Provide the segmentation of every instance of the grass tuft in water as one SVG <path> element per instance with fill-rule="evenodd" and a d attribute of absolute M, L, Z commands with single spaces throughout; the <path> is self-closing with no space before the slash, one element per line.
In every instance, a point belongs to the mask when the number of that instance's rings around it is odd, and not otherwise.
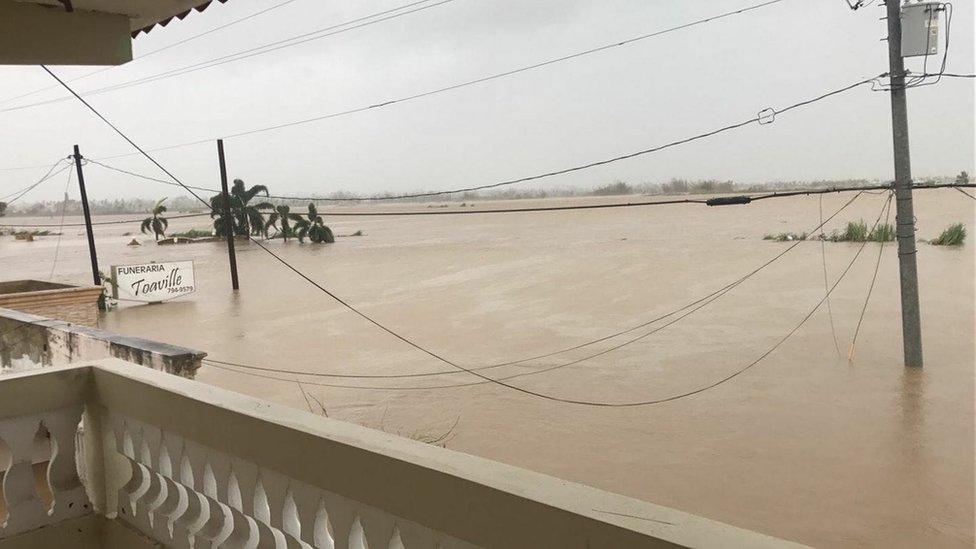
<path fill-rule="evenodd" d="M 966 236 L 966 231 L 965 226 L 961 223 L 956 223 L 945 229 L 938 238 L 931 241 L 930 244 L 944 246 L 959 246 L 964 243 Z"/>
<path fill-rule="evenodd" d="M 772 241 L 783 242 L 801 240 L 806 240 L 809 234 L 805 233 L 798 234 L 791 232 L 784 232 L 776 234 L 767 234 L 762 238 L 765 240 L 770 240 Z"/>
<path fill-rule="evenodd" d="M 213 232 L 209 230 L 189 229 L 191 230 L 176 233 L 172 233 L 168 236 L 172 237 L 191 238 L 196 238 L 209 237 L 213 236 Z"/>

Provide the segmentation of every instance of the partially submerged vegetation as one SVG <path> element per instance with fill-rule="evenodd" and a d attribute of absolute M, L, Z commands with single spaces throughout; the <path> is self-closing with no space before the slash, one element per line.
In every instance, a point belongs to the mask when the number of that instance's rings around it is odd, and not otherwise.
<path fill-rule="evenodd" d="M 13 236 L 17 239 L 22 240 L 31 240 L 35 237 L 42 236 L 59 236 L 61 233 L 56 232 L 45 229 L 41 230 L 24 230 L 10 229 L 8 230 L 0 229 L 0 236 Z"/>
<path fill-rule="evenodd" d="M 806 232 L 799 234 L 791 232 L 782 232 L 777 234 L 767 234 L 762 238 L 765 240 L 770 240 L 780 242 L 792 241 L 801 240 L 806 240 L 808 236 Z"/>
<path fill-rule="evenodd" d="M 185 238 L 206 238 L 214 236 L 212 231 L 208 230 L 202 230 L 193 228 L 187 231 L 171 233 L 170 234 L 171 237 Z"/>
<path fill-rule="evenodd" d="M 888 223 L 878 224 L 869 230 L 867 224 L 862 220 L 855 222 L 848 222 L 843 231 L 834 231 L 827 239 L 833 242 L 863 242 L 867 241 L 882 242 L 889 242 L 895 240 L 895 231 L 893 226 Z"/>
<path fill-rule="evenodd" d="M 230 216 L 225 219 L 223 208 L 223 198 L 220 194 L 211 197 L 210 202 L 215 236 L 225 236 L 229 233 L 234 235 L 247 237 L 262 236 L 267 239 L 280 238 L 287 242 L 288 238 L 297 238 L 301 243 L 307 238 L 314 243 L 333 243 L 335 237 L 315 208 L 314 203 L 309 203 L 307 216 L 291 212 L 291 207 L 284 204 L 274 204 L 268 201 L 254 202 L 262 194 L 266 199 L 270 193 L 265 185 L 255 185 L 247 188 L 242 179 L 235 179 L 230 192 Z M 273 228 L 275 233 L 268 234 Z M 266 211 L 269 215 L 265 220 Z"/>
<path fill-rule="evenodd" d="M 939 237 L 929 242 L 931 245 L 946 246 L 960 246 L 964 243 L 967 233 L 965 227 L 962 223 L 957 223 L 948 227 L 941 233 Z"/>
<path fill-rule="evenodd" d="M 829 235 L 810 235 L 806 232 L 800 233 L 788 232 L 772 233 L 764 235 L 763 239 L 772 241 L 783 242 L 813 239 L 834 242 L 864 242 L 868 241 L 881 242 L 889 242 L 895 240 L 895 230 L 892 224 L 887 223 L 879 224 L 870 230 L 863 220 L 848 222 L 842 231 L 835 230 Z"/>

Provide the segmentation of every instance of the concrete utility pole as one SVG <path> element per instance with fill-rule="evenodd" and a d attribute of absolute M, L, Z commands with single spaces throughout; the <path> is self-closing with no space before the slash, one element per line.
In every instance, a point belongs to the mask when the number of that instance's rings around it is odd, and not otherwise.
<path fill-rule="evenodd" d="M 901 0 L 886 0 L 888 36 L 890 83 L 894 158 L 896 207 L 896 230 L 899 258 L 904 360 L 905 367 L 922 367 L 923 363 L 914 219 L 912 195 L 912 180 L 909 144 L 904 62 L 902 50 Z"/>
<path fill-rule="evenodd" d="M 82 158 L 78 145 L 74 145 L 73 151 L 73 155 L 78 178 L 81 199 L 86 227 L 94 285 L 101 285 L 101 278 L 99 274 L 98 263 L 90 211 L 86 190 L 83 170 L 81 162 Z"/>

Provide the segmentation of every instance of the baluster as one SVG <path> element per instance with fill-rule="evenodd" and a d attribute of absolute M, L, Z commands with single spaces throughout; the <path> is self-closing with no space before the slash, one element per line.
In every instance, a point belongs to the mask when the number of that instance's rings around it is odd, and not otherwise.
<path fill-rule="evenodd" d="M 53 522 L 81 516 L 90 512 L 91 506 L 79 474 L 77 458 L 77 434 L 83 407 L 80 405 L 45 414 L 43 422 L 47 428 L 51 438 L 52 457 L 47 472 L 47 480 L 53 496 L 53 505 L 50 514 Z"/>
<path fill-rule="evenodd" d="M 190 534 L 196 542 L 195 547 L 207 547 L 220 539 L 226 523 L 231 518 L 225 515 L 216 499 L 216 483 L 209 462 L 209 449 L 190 440 L 185 440 L 185 454 L 188 458 L 194 475 L 193 493 L 191 495 L 191 502 L 196 497 L 199 508 L 196 518 L 188 528 Z"/>
<path fill-rule="evenodd" d="M 370 548 L 380 548 L 387 549 L 393 537 L 395 528 L 395 517 L 383 511 L 372 507 L 362 506 L 359 516 L 360 521 L 364 534 L 366 545 Z"/>
<path fill-rule="evenodd" d="M 356 519 L 356 509 L 353 503 L 349 500 L 338 495 L 325 492 L 323 496 L 330 523 L 333 529 L 331 533 L 335 549 L 348 549 L 350 546 L 350 537 L 353 524 Z"/>
<path fill-rule="evenodd" d="M 187 505 L 187 497 L 184 489 L 176 480 L 182 457 L 182 446 L 180 438 L 170 433 L 162 432 L 160 441 L 158 465 L 156 472 L 164 488 L 165 497 L 156 508 L 156 518 L 154 528 L 154 539 L 169 544 L 174 542 L 174 530 L 176 522 L 186 509 Z"/>
<path fill-rule="evenodd" d="M 299 534 L 288 532 L 308 545 L 316 545 L 315 530 L 316 520 L 321 500 L 321 490 L 308 485 L 304 483 L 292 480 L 290 486 L 290 490 L 300 524 L 301 530 Z"/>
<path fill-rule="evenodd" d="M 37 494 L 35 488 L 35 480 L 32 464 L 35 437 L 42 423 L 42 417 L 38 415 L 9 419 L 0 421 L 0 435 L 6 443 L 11 456 L 11 464 L 4 476 L 3 487 L 7 508 L 8 516 L 0 532 L 6 537 L 42 526 L 48 522 L 47 511 Z"/>
<path fill-rule="evenodd" d="M 158 516 L 157 511 L 166 499 L 166 486 L 158 472 L 159 464 L 162 457 L 161 430 L 153 425 L 141 424 L 142 439 L 138 456 L 140 464 L 144 466 L 148 473 L 149 486 L 142 498 L 143 504 L 141 510 L 145 512 L 137 516 L 140 520 L 143 531 L 149 535 L 155 530 L 155 524 Z"/>

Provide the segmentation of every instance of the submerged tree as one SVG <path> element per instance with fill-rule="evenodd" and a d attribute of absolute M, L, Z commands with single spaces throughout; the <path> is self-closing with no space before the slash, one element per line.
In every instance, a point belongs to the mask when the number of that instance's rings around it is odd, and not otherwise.
<path fill-rule="evenodd" d="M 162 203 L 168 198 L 164 197 L 156 202 L 151 212 L 152 216 L 143 220 L 141 226 L 141 232 L 145 234 L 151 231 L 154 235 L 157 242 L 161 236 L 165 236 L 165 231 L 168 227 L 168 221 L 161 215 L 168 210 Z"/>
<path fill-rule="evenodd" d="M 318 213 L 314 203 L 309 203 L 307 218 L 299 218 L 295 223 L 294 231 L 296 236 L 302 243 L 307 236 L 314 243 L 334 243 L 334 235 L 330 228 L 324 224 L 324 220 Z"/>
<path fill-rule="evenodd" d="M 276 238 L 279 232 L 287 243 L 289 236 L 295 237 L 295 230 L 292 226 L 292 223 L 301 223 L 304 219 L 299 215 L 290 212 L 290 207 L 286 205 L 278 205 L 270 215 L 265 225 L 264 229 L 266 234 L 270 228 L 276 228 L 276 234 L 269 238 Z"/>
<path fill-rule="evenodd" d="M 274 209 L 273 203 L 265 202 L 252 204 L 251 201 L 260 194 L 268 195 L 268 188 L 263 185 L 256 185 L 246 188 L 244 182 L 240 179 L 235 179 L 229 193 L 230 197 L 230 219 L 225 219 L 223 207 L 223 197 L 221 193 L 210 198 L 211 210 L 211 217 L 214 221 L 214 228 L 217 236 L 226 236 L 229 230 L 233 235 L 248 236 L 266 234 L 264 218 L 262 210 Z"/>

